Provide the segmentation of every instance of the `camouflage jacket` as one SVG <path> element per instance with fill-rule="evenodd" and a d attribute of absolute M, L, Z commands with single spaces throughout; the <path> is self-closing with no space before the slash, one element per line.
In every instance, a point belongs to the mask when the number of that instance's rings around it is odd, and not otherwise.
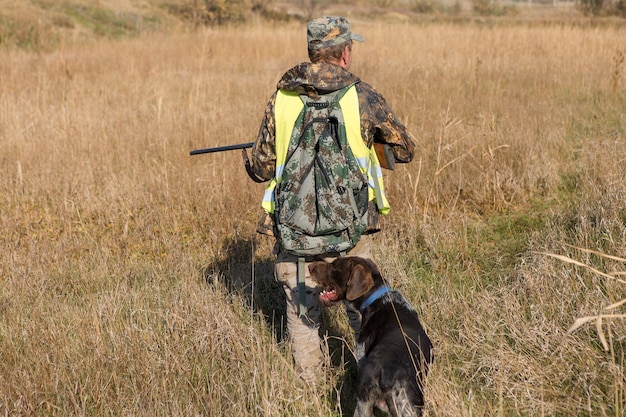
<path fill-rule="evenodd" d="M 337 65 L 322 63 L 313 64 L 309 62 L 304 62 L 287 71 L 277 83 L 277 89 L 294 93 L 312 96 L 338 90 L 356 82 L 356 90 L 358 95 L 361 120 L 361 136 L 370 148 L 373 142 L 387 144 L 391 147 L 396 161 L 400 163 L 409 163 L 413 158 L 415 147 L 415 140 L 400 121 L 387 103 L 383 96 L 372 87 L 348 71 Z M 268 181 L 274 177 L 276 164 L 275 141 L 275 119 L 274 108 L 276 97 L 276 91 L 268 101 L 259 132 L 251 152 L 250 171 L 260 180 Z M 261 233 L 268 233 L 272 223 L 271 219 L 263 218 L 257 230 Z M 370 229 L 376 229 L 377 218 L 376 213 L 372 213 L 371 225 Z"/>

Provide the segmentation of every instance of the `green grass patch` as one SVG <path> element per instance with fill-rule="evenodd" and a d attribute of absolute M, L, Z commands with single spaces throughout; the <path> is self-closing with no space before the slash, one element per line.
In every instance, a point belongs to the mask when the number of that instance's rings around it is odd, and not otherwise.
<path fill-rule="evenodd" d="M 61 10 L 66 14 L 78 22 L 78 24 L 92 30 L 96 35 L 115 38 L 122 37 L 137 32 L 140 17 L 132 14 L 125 14 L 117 13 L 109 9 L 98 6 L 92 6 L 67 2 L 61 6 Z"/>

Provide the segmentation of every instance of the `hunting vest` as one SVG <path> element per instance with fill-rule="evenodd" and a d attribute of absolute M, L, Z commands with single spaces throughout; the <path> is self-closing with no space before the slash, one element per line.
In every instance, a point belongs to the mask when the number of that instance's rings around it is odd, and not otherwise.
<path fill-rule="evenodd" d="M 339 102 L 342 110 L 348 143 L 358 163 L 362 173 L 368 177 L 368 200 L 376 202 L 379 212 L 384 215 L 389 212 L 390 207 L 384 191 L 382 171 L 378 158 L 373 148 L 368 148 L 362 138 L 361 131 L 359 104 L 356 88 L 352 86 Z M 263 209 L 270 214 L 274 213 L 275 190 L 276 186 L 281 180 L 290 140 L 297 119 L 304 105 L 300 95 L 279 90 L 276 96 L 274 112 L 276 129 L 275 146 L 276 158 L 275 177 L 269 183 L 264 193 L 262 204 Z"/>

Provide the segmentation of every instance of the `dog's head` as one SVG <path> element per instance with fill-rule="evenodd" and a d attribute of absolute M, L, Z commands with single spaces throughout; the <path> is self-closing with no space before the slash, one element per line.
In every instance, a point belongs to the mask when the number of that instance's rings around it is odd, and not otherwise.
<path fill-rule="evenodd" d="M 319 297 L 323 304 L 329 306 L 345 299 L 349 301 L 353 301 L 366 294 L 375 287 L 383 283 L 382 278 L 376 266 L 371 260 L 358 257 L 340 257 L 330 263 L 323 261 L 317 261 L 310 264 L 308 268 L 312 279 L 323 289 Z"/>

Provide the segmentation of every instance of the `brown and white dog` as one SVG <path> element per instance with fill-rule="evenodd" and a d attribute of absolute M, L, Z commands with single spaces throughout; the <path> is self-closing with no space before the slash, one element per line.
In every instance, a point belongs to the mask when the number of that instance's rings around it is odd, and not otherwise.
<path fill-rule="evenodd" d="M 320 300 L 328 307 L 346 299 L 362 313 L 362 321 L 357 343 L 357 357 L 363 355 L 358 361 L 357 384 L 357 403 L 354 416 L 364 417 L 374 416 L 374 405 L 393 416 L 421 416 L 424 403 L 423 388 L 429 366 L 432 362 L 432 344 L 421 325 L 416 312 L 399 292 L 392 290 L 375 265 L 371 260 L 358 257 L 340 257 L 331 263 L 320 261 L 309 264 L 309 270 L 312 278 L 322 289 Z"/>

